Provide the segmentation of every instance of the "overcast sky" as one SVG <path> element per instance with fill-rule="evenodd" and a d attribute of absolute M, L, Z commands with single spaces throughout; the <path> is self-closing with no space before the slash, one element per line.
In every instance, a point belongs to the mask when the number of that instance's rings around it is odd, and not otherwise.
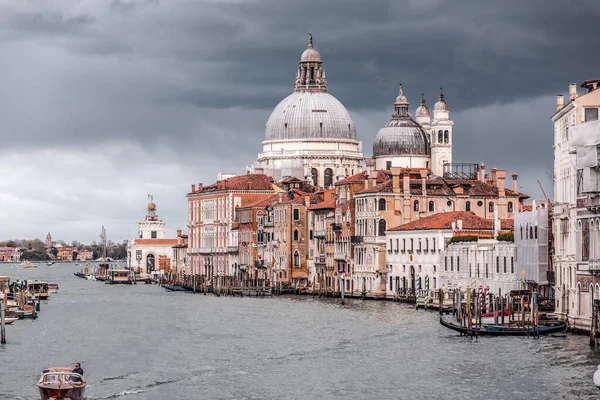
<path fill-rule="evenodd" d="M 202 1 L 171 0 L 2 0 L 0 8 L 0 239 L 44 237 L 49 230 L 55 239 L 89 241 L 96 240 L 104 224 L 110 240 L 122 240 L 135 233 L 137 221 L 144 217 L 148 194 L 153 193 L 160 214 L 170 233 L 186 226 L 186 194 L 192 183 L 212 183 L 219 171 L 242 173 L 260 151 L 264 126 L 273 107 L 291 92 L 297 64 L 311 31 L 327 72 L 329 91 L 349 109 L 367 157 L 371 154 L 373 136 L 390 119 L 398 83 L 402 82 L 414 113 L 422 92 L 431 108 L 442 85 L 454 120 L 454 162 L 479 162 L 518 173 L 521 189 L 535 198 L 543 197 L 535 181 L 540 180 L 551 195 L 552 123 L 556 93 L 566 93 L 569 83 L 600 77 L 600 55 L 595 21 L 600 20 L 600 1 L 507 0 L 493 1 L 409 0 L 405 1 L 361 0 L 226 0 Z"/>

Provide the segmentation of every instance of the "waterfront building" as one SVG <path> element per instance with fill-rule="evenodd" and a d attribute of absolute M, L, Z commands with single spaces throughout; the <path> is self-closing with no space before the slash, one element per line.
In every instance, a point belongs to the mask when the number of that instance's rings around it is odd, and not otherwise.
<path fill-rule="evenodd" d="M 173 253 L 173 246 L 177 244 L 178 240 L 174 238 L 167 238 L 165 234 L 165 222 L 158 217 L 156 204 L 152 200 L 152 196 L 149 195 L 150 201 L 147 206 L 147 212 L 144 220 L 138 222 L 138 237 L 134 239 L 129 240 L 127 244 L 127 266 L 138 274 L 143 275 L 161 275 L 170 271 L 171 263 L 174 258 Z"/>
<path fill-rule="evenodd" d="M 233 274 L 237 280 L 246 282 L 255 288 L 273 280 L 274 254 L 275 245 L 274 238 L 274 214 L 273 207 L 280 197 L 277 193 L 264 199 L 246 206 L 238 208 L 239 223 L 238 227 L 239 241 L 239 263 L 234 263 Z"/>
<path fill-rule="evenodd" d="M 192 184 L 191 191 L 187 194 L 188 202 L 188 209 L 189 245 L 188 254 L 192 272 L 213 281 L 213 277 L 220 276 L 235 277 L 239 271 L 239 252 L 238 209 L 272 196 L 276 191 L 271 178 L 263 174 L 251 174 L 249 171 L 246 175 L 230 177 L 205 186 L 201 183 L 197 186 Z"/>
<path fill-rule="evenodd" d="M 294 91 L 276 106 L 266 124 L 262 149 L 254 166 L 255 172 L 271 176 L 277 181 L 290 176 L 311 182 L 316 186 L 330 188 L 337 181 L 361 171 L 363 162 L 362 145 L 357 139 L 355 124 L 350 115 L 342 103 L 327 91 L 327 81 L 320 54 L 313 46 L 312 36 L 310 36 L 308 46 L 301 56 L 294 83 Z"/>
<path fill-rule="evenodd" d="M 16 262 L 20 261 L 21 254 L 22 254 L 20 250 L 18 248 L 14 247 L 0 247 L 0 262 Z"/>
<path fill-rule="evenodd" d="M 496 295 L 501 291 L 503 295 L 513 290 L 525 289 L 525 282 L 520 272 L 515 242 L 506 240 L 497 240 L 493 238 L 480 238 L 475 241 L 460 241 L 461 237 L 454 237 L 456 241 L 447 245 L 440 255 L 438 264 L 439 274 L 439 282 L 433 277 L 433 288 L 444 287 L 448 289 L 464 289 L 468 287 L 476 289 L 480 287 Z"/>
<path fill-rule="evenodd" d="M 273 284 L 277 286 L 280 282 L 295 288 L 307 289 L 309 285 L 308 266 L 310 236 L 314 233 L 309 231 L 308 212 L 310 207 L 323 201 L 323 192 L 309 193 L 290 188 L 286 193 L 282 192 L 278 193 L 278 201 L 273 205 L 274 221 L 274 252 Z"/>
<path fill-rule="evenodd" d="M 191 274 L 191 269 L 188 260 L 188 235 L 183 233 L 182 234 L 182 230 L 177 230 L 177 244 L 172 246 L 173 250 L 173 258 L 172 269 L 175 275 L 180 278 L 184 275 Z"/>
<path fill-rule="evenodd" d="M 310 207 L 309 212 L 309 231 L 313 231 L 310 237 L 308 266 L 309 270 L 309 282 L 314 292 L 327 293 L 327 288 L 332 287 L 331 282 L 334 275 L 334 266 L 333 259 L 334 247 L 333 232 L 330 226 L 334 223 L 335 217 L 335 199 L 333 198 L 334 190 L 328 190 L 323 193 L 323 201 Z"/>
<path fill-rule="evenodd" d="M 438 213 L 386 230 L 386 239 L 387 249 L 385 261 L 388 278 L 386 288 L 386 296 L 391 297 L 402 295 L 413 297 L 417 294 L 423 299 L 423 293 L 416 293 L 417 288 L 426 289 L 425 281 L 429 279 L 429 290 L 437 290 L 444 284 L 452 287 L 460 285 L 469 286 L 474 284 L 474 278 L 481 277 L 484 270 L 476 271 L 477 266 L 483 268 L 482 262 L 474 259 L 463 258 L 464 265 L 459 260 L 456 269 L 456 275 L 452 264 L 447 272 L 445 263 L 447 255 L 456 256 L 465 250 L 461 245 L 447 252 L 449 241 L 455 237 L 482 237 L 491 238 L 500 233 L 512 231 L 513 221 L 508 219 L 502 220 L 498 219 L 494 220 L 482 218 L 471 211 L 450 211 Z M 488 260 L 495 251 L 488 251 Z"/>
<path fill-rule="evenodd" d="M 80 249 L 78 250 L 77 251 L 77 255 L 76 257 L 77 261 L 88 261 L 93 260 L 93 251 L 84 249 Z"/>
<path fill-rule="evenodd" d="M 471 212 L 483 219 L 492 220 L 497 214 L 499 219 L 512 219 L 517 211 L 522 207 L 522 203 L 528 196 L 517 191 L 517 175 L 513 174 L 512 189 L 506 189 L 505 184 L 506 171 L 493 169 L 489 180 L 484 165 L 479 166 L 475 164 L 458 172 L 446 172 L 444 177 L 433 176 L 429 169 L 402 168 L 394 167 L 389 171 L 374 171 L 370 174 L 377 179 L 365 178 L 365 189 L 356 193 L 355 198 L 357 210 L 355 222 L 357 234 L 355 241 L 356 276 L 372 288 L 366 290 L 366 297 L 376 297 L 383 296 L 389 283 L 386 278 L 385 254 L 386 250 L 386 227 L 401 225 L 440 213 L 460 211 Z"/>
<path fill-rule="evenodd" d="M 409 111 L 409 103 L 404 93 L 402 85 L 400 84 L 398 96 L 394 104 L 394 110 L 391 121 L 379 130 L 373 142 L 373 157 L 375 168 L 379 170 L 389 170 L 394 167 L 424 169 L 431 169 L 436 176 L 443 176 L 447 166 L 452 164 L 452 132 L 453 122 L 449 117 L 450 110 L 448 105 L 445 101 L 443 92 L 440 92 L 438 99 L 434 107 L 433 120 L 424 98 L 416 111 L 416 122 L 412 117 Z"/>
<path fill-rule="evenodd" d="M 365 282 L 360 275 L 355 275 L 354 245 L 358 243 L 356 234 L 355 217 L 356 208 L 355 195 L 365 188 L 365 178 L 368 176 L 366 171 L 354 175 L 337 182 L 335 185 L 335 206 L 334 223 L 332 227 L 334 243 L 334 260 L 335 266 L 333 282 L 334 286 L 330 288 L 335 292 L 340 292 L 341 290 L 350 295 L 364 295 Z"/>
<path fill-rule="evenodd" d="M 533 201 L 531 206 L 526 206 L 523 211 L 516 214 L 514 220 L 515 233 L 514 237 L 517 250 L 517 256 L 519 272 L 523 273 L 523 277 L 528 289 L 535 289 L 540 295 L 550 299 L 554 299 L 554 272 L 552 266 L 550 253 L 552 245 L 551 214 L 548 202 Z"/>
<path fill-rule="evenodd" d="M 589 253 L 584 253 L 582 248 L 587 247 L 589 243 L 583 244 L 583 232 L 587 230 L 583 222 L 590 219 L 585 216 L 583 208 L 587 209 L 587 203 L 593 204 L 594 198 L 586 193 L 578 193 L 579 183 L 586 183 L 583 174 L 588 174 L 592 171 L 577 167 L 577 153 L 572 151 L 573 130 L 577 131 L 576 127 L 581 124 L 597 121 L 600 107 L 600 99 L 599 80 L 584 81 L 581 86 L 586 92 L 579 97 L 576 84 L 569 84 L 569 102 L 565 104 L 564 95 L 557 95 L 556 111 L 552 117 L 554 128 L 554 187 L 553 230 L 555 240 L 554 265 L 556 273 L 555 295 L 556 299 L 556 311 L 560 318 L 564 319 L 568 317 L 570 328 L 588 330 L 591 325 L 591 300 L 590 291 L 596 278 L 591 272 L 589 260 L 578 262 L 578 255 L 589 257 Z M 581 194 L 581 228 L 579 232 L 578 209 L 578 198 Z"/>
<path fill-rule="evenodd" d="M 74 249 L 70 247 L 66 247 L 58 245 L 57 252 L 57 257 L 56 255 L 57 260 L 62 261 L 72 261 L 73 259 L 73 255 Z"/>

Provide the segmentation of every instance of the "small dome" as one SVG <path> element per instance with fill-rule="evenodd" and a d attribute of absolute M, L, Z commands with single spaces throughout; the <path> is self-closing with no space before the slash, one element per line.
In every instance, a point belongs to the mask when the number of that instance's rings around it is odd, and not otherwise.
<path fill-rule="evenodd" d="M 431 115 L 431 113 L 428 107 L 427 106 L 424 98 L 422 98 L 420 106 L 416 109 L 416 117 L 430 117 Z"/>
<path fill-rule="evenodd" d="M 450 110 L 448 105 L 445 101 L 443 92 L 441 91 L 437 101 L 434 106 L 434 111 L 447 112 L 451 111 Z"/>
<path fill-rule="evenodd" d="M 156 209 L 156 205 L 152 202 L 150 202 L 149 204 L 148 202 L 147 209 L 150 211 L 155 211 Z"/>
<path fill-rule="evenodd" d="M 321 62 L 321 58 L 319 52 L 318 52 L 311 46 L 305 50 L 302 55 L 301 58 L 300 62 Z"/>
<path fill-rule="evenodd" d="M 409 118 L 402 119 L 393 119 L 380 129 L 375 138 L 373 144 L 373 157 L 384 156 L 419 155 L 430 155 L 430 146 L 427 134 L 421 126 L 416 122 Z"/>

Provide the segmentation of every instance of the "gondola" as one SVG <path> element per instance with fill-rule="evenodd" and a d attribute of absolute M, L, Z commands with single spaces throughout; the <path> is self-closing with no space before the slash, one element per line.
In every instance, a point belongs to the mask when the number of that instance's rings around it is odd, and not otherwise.
<path fill-rule="evenodd" d="M 482 325 L 480 329 L 477 330 L 477 335 L 482 336 L 530 336 L 543 335 L 565 331 L 567 327 L 567 322 L 557 322 L 550 322 L 547 324 L 543 324 L 538 327 L 528 327 L 524 328 L 520 327 L 513 327 L 494 325 Z M 452 322 L 440 317 L 440 324 L 446 327 L 462 334 L 469 335 L 474 334 L 474 328 L 470 333 L 467 327 L 462 326 L 455 322 Z"/>

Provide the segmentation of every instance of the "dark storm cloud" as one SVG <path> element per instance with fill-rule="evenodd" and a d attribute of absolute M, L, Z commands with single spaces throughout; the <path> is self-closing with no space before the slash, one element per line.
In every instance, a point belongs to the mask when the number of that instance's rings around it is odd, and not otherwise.
<path fill-rule="evenodd" d="M 3 176 L 52 176 L 41 180 L 39 189 L 51 194 L 42 207 L 28 198 L 34 194 L 19 186 L 20 179 L 11 181 L 13 187 L 0 188 L 0 199 L 22 210 L 0 216 L 3 225 L 29 227 L 27 221 L 49 220 L 45 216 L 68 213 L 74 219 L 97 222 L 110 220 L 121 229 L 132 222 L 124 220 L 135 211 L 131 205 L 151 191 L 164 199 L 162 216 L 174 229 L 185 221 L 185 192 L 191 182 L 212 182 L 219 171 L 240 172 L 256 158 L 267 117 L 278 102 L 290 94 L 300 54 L 306 47 L 306 34 L 310 30 L 323 59 L 331 93 L 344 103 L 355 119 L 366 156 L 370 155 L 373 136 L 390 117 L 399 82 L 403 83 L 413 111 L 423 93 L 432 108 L 442 85 L 454 119 L 454 161 L 480 162 L 518 172 L 524 190 L 539 198 L 536 180 L 548 181 L 547 171 L 552 162 L 552 128 L 550 117 L 554 110 L 554 94 L 567 91 L 567 84 L 600 76 L 600 61 L 595 23 L 600 18 L 600 1 L 524 1 L 364 0 L 247 1 L 125 0 L 74 2 L 70 0 L 13 2 L 0 3 L 0 88 L 0 117 L 3 143 L 0 153 L 12 162 L 4 165 Z M 108 173 L 115 184 L 95 190 L 97 163 L 110 165 Z M 90 195 L 103 216 L 92 217 L 86 207 Z M 85 232 L 81 223 L 64 228 L 73 232 Z M 25 156 L 28 161 L 27 175 L 17 165 Z M 60 163 L 73 158 L 78 164 Z M 15 223 L 14 214 L 23 218 Z"/>

